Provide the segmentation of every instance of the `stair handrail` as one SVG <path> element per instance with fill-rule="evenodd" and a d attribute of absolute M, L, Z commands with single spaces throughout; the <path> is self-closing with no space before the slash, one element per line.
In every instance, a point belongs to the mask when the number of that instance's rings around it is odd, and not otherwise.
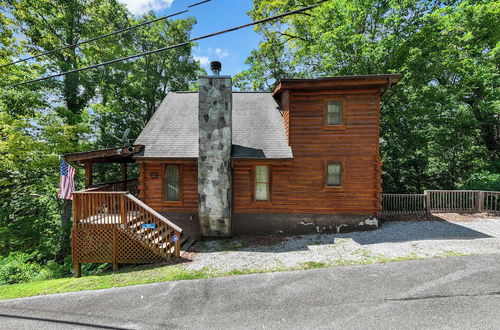
<path fill-rule="evenodd" d="M 126 191 L 125 196 L 156 217 L 163 222 L 169 226 L 174 230 L 180 233 L 182 233 L 182 229 L 167 219 L 162 215 L 153 209 L 136 197 L 131 194 L 127 192 Z"/>

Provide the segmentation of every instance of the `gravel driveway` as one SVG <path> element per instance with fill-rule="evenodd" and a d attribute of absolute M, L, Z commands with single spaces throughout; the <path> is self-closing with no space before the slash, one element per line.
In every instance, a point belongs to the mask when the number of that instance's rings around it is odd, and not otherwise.
<path fill-rule="evenodd" d="M 500 219 L 479 219 L 468 222 L 422 221 L 385 222 L 378 230 L 337 234 L 316 234 L 288 237 L 275 236 L 266 238 L 200 242 L 193 249 L 194 253 L 187 253 L 187 262 L 182 265 L 187 269 L 198 270 L 203 268 L 223 272 L 235 270 L 260 270 L 265 271 L 298 268 L 314 263 L 320 266 L 380 262 L 395 260 L 478 254 L 500 253 Z"/>

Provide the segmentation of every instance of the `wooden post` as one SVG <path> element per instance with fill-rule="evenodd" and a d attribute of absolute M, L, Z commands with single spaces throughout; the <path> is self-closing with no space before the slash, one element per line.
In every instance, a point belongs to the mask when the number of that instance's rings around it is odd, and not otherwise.
<path fill-rule="evenodd" d="M 80 211 L 80 195 L 78 194 L 73 194 L 73 223 L 76 225 L 79 219 Z"/>
<path fill-rule="evenodd" d="M 176 234 L 178 238 L 176 242 L 175 243 L 175 257 L 178 258 L 180 257 L 181 240 L 181 233 L 179 232 L 174 233 Z"/>
<path fill-rule="evenodd" d="M 430 196 L 430 192 L 428 190 L 424 190 L 425 200 L 425 208 L 427 213 L 430 214 L 431 212 Z"/>
<path fill-rule="evenodd" d="M 73 219 L 74 223 L 73 228 L 71 232 L 71 247 L 72 251 L 71 251 L 74 270 L 74 277 L 77 278 L 81 277 L 81 263 L 75 262 L 75 255 L 78 255 L 77 251 L 74 251 L 78 248 L 75 242 L 75 235 L 77 235 L 78 228 L 77 225 L 76 225 L 79 219 L 78 217 L 80 204 L 79 201 L 80 195 L 78 194 L 73 194 Z"/>
<path fill-rule="evenodd" d="M 121 166 L 121 175 L 122 187 L 123 191 L 127 191 L 127 163 L 122 163 Z"/>
<path fill-rule="evenodd" d="M 113 253 L 112 270 L 114 271 L 118 270 L 117 255 L 117 247 L 118 249 L 117 242 L 117 230 L 118 229 L 114 228 L 113 233 Z"/>
<path fill-rule="evenodd" d="M 484 191 L 477 191 L 476 194 L 476 209 L 477 213 L 480 213 L 484 211 Z"/>
<path fill-rule="evenodd" d="M 75 263 L 73 264 L 74 268 L 74 277 L 77 278 L 81 277 L 82 273 L 81 272 L 81 263 Z"/>
<path fill-rule="evenodd" d="M 126 224 L 127 222 L 127 212 L 125 202 L 126 202 L 125 195 L 120 195 L 119 197 L 120 199 L 120 203 L 119 201 L 120 206 L 121 222 L 122 224 Z"/>
<path fill-rule="evenodd" d="M 93 183 L 93 170 L 92 172 L 93 167 L 93 163 L 92 162 L 89 162 L 85 163 L 85 188 L 89 188 Z"/>

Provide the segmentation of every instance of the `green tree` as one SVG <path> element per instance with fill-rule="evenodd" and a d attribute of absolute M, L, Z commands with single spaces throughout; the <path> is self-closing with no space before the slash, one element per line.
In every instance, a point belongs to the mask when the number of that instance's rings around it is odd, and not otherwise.
<path fill-rule="evenodd" d="M 267 89 L 283 76 L 308 78 L 324 76 L 387 73 L 403 73 L 403 79 L 384 96 L 382 107 L 382 127 L 383 189 L 388 192 L 413 192 L 435 188 L 458 188 L 471 185 L 470 177 L 480 178 L 475 173 L 500 173 L 498 128 L 500 116 L 499 97 L 499 30 L 497 24 L 500 18 L 500 4 L 496 1 L 338 0 L 327 2 L 304 14 L 290 16 L 280 21 L 260 26 L 255 29 L 262 34 L 262 42 L 246 61 L 251 67 L 236 77 L 237 83 L 244 88 Z M 256 0 L 250 16 L 256 19 L 287 11 L 316 1 Z"/>
<path fill-rule="evenodd" d="M 108 131 L 115 129 L 115 135 L 120 135 L 125 127 L 133 128 L 131 139 L 135 138 L 167 91 L 187 88 L 201 68 L 190 55 L 191 46 L 113 65 L 66 75 L 58 78 L 12 88 L 6 86 L 43 75 L 67 71 L 187 40 L 195 20 L 187 18 L 172 22 L 161 21 L 124 34 L 120 34 L 75 48 L 70 48 L 17 65 L 0 68 L 0 84 L 5 87 L 0 89 L 0 153 L 2 160 L 0 167 L 0 254 L 7 254 L 11 251 L 39 252 L 39 258 L 45 260 L 55 257 L 60 263 L 69 252 L 70 202 L 58 200 L 56 194 L 59 178 L 59 155 L 119 144 Z M 74 0 L 40 1 L 20 0 L 0 0 L 0 65 L 22 57 L 48 51 L 85 40 L 153 18 L 153 13 L 140 18 L 135 18 L 118 1 Z M 77 183 L 82 181 L 77 173 Z"/>

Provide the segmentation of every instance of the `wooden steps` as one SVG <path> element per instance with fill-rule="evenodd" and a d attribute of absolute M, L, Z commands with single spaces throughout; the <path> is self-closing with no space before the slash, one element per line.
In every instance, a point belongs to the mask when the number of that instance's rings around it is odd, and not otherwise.
<path fill-rule="evenodd" d="M 190 241 L 181 228 L 132 195 L 126 192 L 81 191 L 73 193 L 73 213 L 74 225 L 72 232 L 73 263 L 75 267 L 75 276 L 81 276 L 81 264 L 89 262 L 94 263 L 110 262 L 116 265 L 120 263 L 148 263 L 180 258 L 181 246 L 186 246 Z M 179 240 L 173 241 L 174 234 Z M 143 226 L 147 224 L 151 226 Z"/>

